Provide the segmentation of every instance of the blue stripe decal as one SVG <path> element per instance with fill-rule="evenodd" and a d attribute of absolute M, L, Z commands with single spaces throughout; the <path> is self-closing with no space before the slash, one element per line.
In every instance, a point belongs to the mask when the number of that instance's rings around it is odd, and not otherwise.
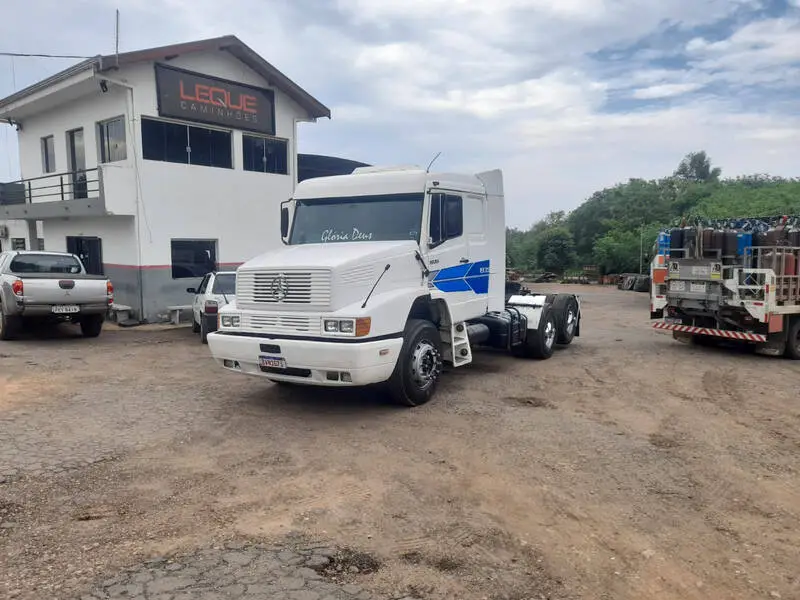
<path fill-rule="evenodd" d="M 431 273 L 429 277 L 429 286 L 446 293 L 457 292 L 467 292 L 471 291 L 477 294 L 488 294 L 489 288 L 490 260 L 473 263 L 467 263 L 445 268 Z"/>

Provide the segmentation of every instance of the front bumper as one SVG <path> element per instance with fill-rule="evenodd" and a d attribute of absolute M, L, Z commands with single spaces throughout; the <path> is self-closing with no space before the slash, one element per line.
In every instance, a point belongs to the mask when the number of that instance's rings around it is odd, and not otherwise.
<path fill-rule="evenodd" d="M 361 386 L 384 382 L 390 378 L 401 350 L 403 339 L 399 337 L 372 341 L 368 339 L 354 343 L 335 341 L 324 341 L 297 339 L 278 339 L 246 334 L 232 334 L 225 332 L 215 332 L 208 335 L 208 344 L 213 358 L 226 369 L 245 374 L 301 384 L 336 387 Z M 282 358 L 286 361 L 286 370 L 263 370 L 259 365 L 259 356 Z M 349 373 L 349 380 L 342 381 L 341 373 Z M 280 351 L 275 352 L 276 345 Z"/>

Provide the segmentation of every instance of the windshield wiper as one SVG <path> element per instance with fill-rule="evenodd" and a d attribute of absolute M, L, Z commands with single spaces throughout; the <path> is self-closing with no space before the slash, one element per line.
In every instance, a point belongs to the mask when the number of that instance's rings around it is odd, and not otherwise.
<path fill-rule="evenodd" d="M 379 276 L 372 288 L 365 299 L 361 307 L 363 309 L 365 308 L 369 299 L 373 293 L 381 279 L 390 268 L 391 266 L 390 264 L 386 264 L 383 271 Z"/>

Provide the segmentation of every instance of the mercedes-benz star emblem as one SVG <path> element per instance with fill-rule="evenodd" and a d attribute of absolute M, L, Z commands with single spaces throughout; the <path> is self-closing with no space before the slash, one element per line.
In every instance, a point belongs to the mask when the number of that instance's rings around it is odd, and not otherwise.
<path fill-rule="evenodd" d="M 288 282 L 286 276 L 282 274 L 277 277 L 273 279 L 271 287 L 271 293 L 273 298 L 277 301 L 281 301 L 287 297 L 288 293 Z"/>

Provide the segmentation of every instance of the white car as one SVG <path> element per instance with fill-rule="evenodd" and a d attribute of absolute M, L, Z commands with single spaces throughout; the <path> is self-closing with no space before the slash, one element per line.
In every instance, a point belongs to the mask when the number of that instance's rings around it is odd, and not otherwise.
<path fill-rule="evenodd" d="M 202 343 L 207 343 L 207 334 L 217 330 L 217 319 L 219 309 L 235 299 L 236 272 L 231 270 L 226 272 L 212 272 L 205 275 L 198 288 L 187 288 L 187 292 L 195 296 L 192 304 L 193 316 L 192 329 L 194 333 L 200 333 Z"/>

